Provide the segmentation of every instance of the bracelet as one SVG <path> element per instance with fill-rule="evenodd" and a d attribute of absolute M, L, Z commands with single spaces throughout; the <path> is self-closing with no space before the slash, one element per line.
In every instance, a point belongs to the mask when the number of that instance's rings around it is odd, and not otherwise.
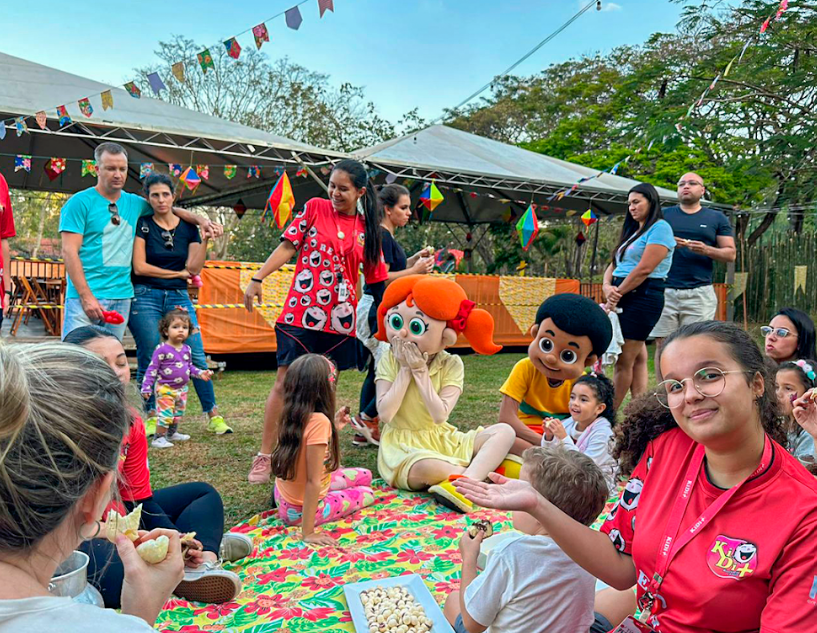
<path fill-rule="evenodd" d="M 260 283 L 258 284 L 263 284 L 263 280 L 259 279 L 255 277 L 252 277 L 251 280 L 253 282 Z"/>

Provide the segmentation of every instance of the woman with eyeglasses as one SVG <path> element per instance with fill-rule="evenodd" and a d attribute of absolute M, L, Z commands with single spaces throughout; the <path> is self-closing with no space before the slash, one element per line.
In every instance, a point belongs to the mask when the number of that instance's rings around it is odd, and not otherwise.
<path fill-rule="evenodd" d="M 667 338 L 659 359 L 665 379 L 655 391 L 664 415 L 643 415 L 623 423 L 629 453 L 641 456 L 615 506 L 598 532 L 577 523 L 540 495 L 523 479 L 512 481 L 491 473 L 494 484 L 460 479 L 453 484 L 472 501 L 485 507 L 530 512 L 551 537 L 580 566 L 615 589 L 624 590 L 636 586 L 642 621 L 656 631 L 678 633 L 752 631 L 795 633 L 814 630 L 815 561 L 817 557 L 817 482 L 785 448 L 786 435 L 779 416 L 773 381 L 762 353 L 747 333 L 731 322 L 706 321 L 684 326 Z M 817 419 L 814 400 L 803 398 L 794 405 L 804 425 Z M 605 622 L 597 616 L 597 630 L 611 631 L 618 622 Z M 626 630 L 645 630 L 632 622 Z M 649 422 L 634 429 L 638 420 Z"/>
<path fill-rule="evenodd" d="M 189 313 L 194 331 L 185 343 L 191 347 L 193 364 L 200 369 L 208 369 L 195 309 L 187 291 L 188 279 L 200 273 L 205 262 L 208 239 L 207 235 L 202 239 L 196 226 L 180 219 L 172 213 L 174 199 L 173 182 L 166 174 L 152 173 L 144 181 L 144 193 L 154 213 L 139 220 L 133 251 L 134 298 L 128 325 L 137 345 L 137 383 L 140 384 L 149 365 L 153 351 L 160 342 L 159 323 L 163 316 L 172 310 L 180 307 Z M 218 411 L 212 382 L 194 378 L 192 381 L 203 410 L 209 417 L 208 431 L 220 435 L 233 432 Z M 146 417 L 145 426 L 148 437 L 154 435 L 157 421 L 155 399 L 152 394 L 145 404 Z M 168 441 L 185 441 L 190 437 L 176 431 Z"/>
<path fill-rule="evenodd" d="M 815 349 L 815 326 L 808 314 L 795 308 L 786 307 L 779 310 L 768 326 L 761 327 L 761 331 L 765 338 L 765 354 L 777 364 L 802 359 L 811 359 L 817 357 Z"/>

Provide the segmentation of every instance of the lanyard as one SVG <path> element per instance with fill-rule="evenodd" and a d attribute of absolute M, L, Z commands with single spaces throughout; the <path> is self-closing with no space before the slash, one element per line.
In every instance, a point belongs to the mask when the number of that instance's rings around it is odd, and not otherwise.
<path fill-rule="evenodd" d="M 352 246 L 348 251 L 344 251 L 344 244 L 345 234 L 341 231 L 339 223 L 339 212 L 333 208 L 333 218 L 337 233 L 337 242 L 335 242 L 341 263 L 342 270 L 341 275 L 341 282 L 347 290 L 352 296 L 352 303 L 356 304 L 355 288 L 345 280 L 345 275 L 347 266 L 346 259 L 346 254 L 354 251 L 357 238 L 357 233 L 358 213 L 355 211 L 352 233 Z M 337 298 L 341 302 L 345 301 L 346 297 L 341 298 L 340 291 Z"/>
<path fill-rule="evenodd" d="M 597 422 L 602 418 L 598 418 L 587 427 L 576 441 L 576 445 L 580 452 L 584 452 L 584 450 L 589 443 L 591 437 L 595 432 L 596 427 L 597 429 Z"/>
<path fill-rule="evenodd" d="M 746 479 L 722 494 L 700 514 L 697 520 L 678 537 L 681 522 L 690 500 L 693 489 L 698 477 L 705 453 L 703 445 L 697 445 L 684 477 L 684 483 L 669 517 L 658 553 L 655 573 L 649 584 L 648 590 L 638 603 L 643 610 L 641 622 L 646 622 L 649 617 L 655 597 L 666 575 L 671 563 L 681 549 L 699 533 L 737 493 L 746 482 L 760 473 L 768 467 L 772 456 L 772 444 L 768 437 L 764 435 L 764 449 L 759 466 Z"/>

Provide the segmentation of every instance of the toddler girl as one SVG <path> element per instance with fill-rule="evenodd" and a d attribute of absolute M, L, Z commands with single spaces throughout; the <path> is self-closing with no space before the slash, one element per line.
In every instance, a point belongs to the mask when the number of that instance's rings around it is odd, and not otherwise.
<path fill-rule="evenodd" d="M 213 374 L 208 370 L 201 370 L 193 365 L 191 348 L 184 343 L 190 334 L 191 320 L 187 311 L 176 309 L 167 313 L 159 322 L 159 329 L 163 342 L 155 349 L 143 381 L 141 391 L 144 398 L 148 399 L 155 383 L 155 391 L 157 410 L 157 426 L 155 436 L 150 445 L 155 448 L 168 448 L 173 446 L 172 441 L 187 441 L 191 436 L 177 432 L 178 425 L 185 411 L 188 392 L 188 385 L 191 375 L 207 382 Z"/>
<path fill-rule="evenodd" d="M 541 446 L 550 446 L 562 443 L 566 448 L 576 450 L 589 456 L 600 468 L 604 476 L 611 494 L 615 491 L 618 471 L 618 464 L 611 454 L 610 440 L 613 436 L 612 428 L 615 422 L 614 396 L 615 392 L 613 382 L 602 374 L 590 373 L 580 377 L 573 386 L 570 397 L 569 411 L 572 416 L 563 421 L 553 418 L 545 418 L 544 423 L 544 433 Z"/>
<path fill-rule="evenodd" d="M 817 436 L 817 429 L 813 429 L 813 437 L 811 427 L 802 428 L 795 419 L 793 413 L 793 401 L 801 397 L 809 390 L 817 386 L 816 362 L 812 360 L 802 360 L 790 361 L 780 364 L 776 373 L 776 393 L 780 409 L 786 421 L 786 429 L 788 436 L 788 447 L 791 454 L 800 459 L 804 458 L 808 461 L 813 461 L 816 455 L 815 450 L 815 440 Z"/>
<path fill-rule="evenodd" d="M 371 471 L 360 468 L 340 468 L 339 460 L 338 427 L 349 419 L 348 408 L 343 408 L 336 417 L 335 402 L 335 384 L 338 371 L 328 358 L 316 354 L 308 354 L 300 357 L 291 364 L 284 379 L 284 403 L 278 433 L 278 443 L 271 456 L 272 473 L 277 477 L 273 493 L 280 520 L 287 525 L 301 525 L 304 542 L 325 545 L 335 545 L 335 540 L 315 528 L 320 525 L 346 517 L 374 502 L 374 494 L 371 488 L 372 476 Z"/>

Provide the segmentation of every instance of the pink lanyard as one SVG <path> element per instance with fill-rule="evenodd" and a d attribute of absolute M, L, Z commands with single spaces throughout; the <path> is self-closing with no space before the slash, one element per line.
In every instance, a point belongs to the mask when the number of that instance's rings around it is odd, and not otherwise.
<path fill-rule="evenodd" d="M 688 506 L 706 452 L 702 444 L 697 446 L 685 474 L 683 487 L 671 512 L 658 553 L 655 573 L 650 581 L 648 589 L 638 602 L 642 612 L 640 621 L 645 623 L 649 619 L 656 595 L 668 571 L 670 564 L 682 548 L 698 534 L 738 492 L 744 484 L 767 468 L 772 458 L 772 445 L 768 437 L 764 435 L 764 450 L 758 468 L 740 483 L 722 494 L 702 512 L 698 519 L 678 538 L 681 521 Z"/>
<path fill-rule="evenodd" d="M 585 449 L 589 443 L 590 438 L 594 428 L 600 418 L 597 418 L 592 424 L 585 429 L 578 439 L 576 443 L 577 447 L 580 452 L 584 452 L 584 448 Z"/>

